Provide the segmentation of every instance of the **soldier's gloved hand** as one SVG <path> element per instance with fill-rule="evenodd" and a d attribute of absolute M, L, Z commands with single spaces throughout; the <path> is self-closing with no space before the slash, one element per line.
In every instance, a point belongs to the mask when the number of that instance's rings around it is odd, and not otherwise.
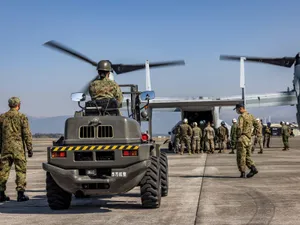
<path fill-rule="evenodd" d="M 32 157 L 33 155 L 33 151 L 32 150 L 28 150 L 28 157 Z"/>

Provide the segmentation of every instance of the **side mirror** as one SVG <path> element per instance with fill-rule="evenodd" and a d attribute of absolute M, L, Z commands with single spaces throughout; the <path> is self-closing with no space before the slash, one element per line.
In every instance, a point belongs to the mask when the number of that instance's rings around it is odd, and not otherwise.
<path fill-rule="evenodd" d="M 86 97 L 87 96 L 83 93 L 79 92 L 75 93 L 72 93 L 71 96 L 72 101 L 80 102 L 81 101 L 85 101 Z"/>
<path fill-rule="evenodd" d="M 139 94 L 141 100 L 143 101 L 150 100 L 155 98 L 155 92 L 153 91 L 143 91 L 145 92 L 141 92 L 140 95 Z"/>

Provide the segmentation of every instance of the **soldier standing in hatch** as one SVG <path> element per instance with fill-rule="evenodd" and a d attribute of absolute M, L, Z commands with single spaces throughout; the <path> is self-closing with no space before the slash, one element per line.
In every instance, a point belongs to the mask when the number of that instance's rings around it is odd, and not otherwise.
<path fill-rule="evenodd" d="M 218 129 L 218 133 L 219 147 L 219 152 L 217 153 L 222 153 L 222 150 L 224 153 L 224 150 L 227 146 L 228 135 L 228 131 L 225 126 L 225 122 L 223 121 L 222 120 L 221 125 Z"/>
<path fill-rule="evenodd" d="M 120 88 L 116 82 L 109 79 L 110 72 L 112 71 L 111 65 L 109 61 L 103 60 L 98 63 L 97 68 L 100 79 L 94 80 L 94 81 L 90 83 L 89 90 L 90 95 L 93 101 L 94 100 L 95 100 L 107 98 L 115 98 L 118 102 L 121 107 L 123 100 L 123 96 L 122 92 Z"/>
<path fill-rule="evenodd" d="M 28 151 L 28 157 L 32 157 L 33 154 L 32 149 L 32 137 L 27 117 L 23 114 L 19 112 L 21 103 L 19 98 L 13 97 L 8 100 L 10 110 L 0 116 L 0 150 L 1 154 L 0 165 L 0 202 L 8 201 L 11 199 L 5 195 L 6 188 L 6 184 L 8 179 L 11 167 L 13 163 L 15 164 L 16 178 L 15 182 L 17 186 L 16 189 L 18 193 L 17 201 L 20 202 L 29 200 L 28 196 L 24 195 L 24 193 L 26 186 L 26 160 L 25 145 Z"/>
<path fill-rule="evenodd" d="M 267 125 L 264 130 L 264 135 L 263 146 L 264 148 L 266 144 L 267 148 L 270 148 L 270 138 L 272 134 L 271 129 L 271 123 L 269 122 L 268 121 Z"/>
<path fill-rule="evenodd" d="M 204 135 L 203 135 L 205 140 L 206 150 L 208 154 L 212 153 L 213 155 L 215 147 L 214 141 L 215 137 L 215 131 L 213 127 L 211 127 L 209 120 L 207 123 L 207 126 L 204 130 Z"/>
<path fill-rule="evenodd" d="M 256 128 L 254 128 L 253 132 L 255 140 L 253 145 L 252 148 L 252 154 L 255 150 L 256 145 L 258 142 L 260 149 L 261 150 L 257 153 L 262 154 L 263 152 L 263 148 L 262 131 L 262 126 L 261 122 L 258 117 L 256 120 L 258 125 L 258 127 Z"/>
<path fill-rule="evenodd" d="M 235 108 L 234 109 L 240 115 L 238 119 L 237 136 L 237 162 L 238 168 L 241 173 L 241 178 L 245 178 L 245 174 L 246 166 L 251 170 L 247 175 L 248 178 L 253 177 L 256 173 L 257 175 L 258 171 L 255 166 L 255 164 L 251 158 L 251 137 L 253 125 L 257 130 L 258 125 L 254 117 L 254 116 L 247 112 L 244 107 L 244 104 L 237 104 Z"/>
<path fill-rule="evenodd" d="M 237 120 L 235 118 L 232 120 L 232 124 L 230 133 L 231 149 L 232 149 L 230 153 L 229 151 L 229 154 L 234 154 L 234 150 L 236 149 L 236 143 L 237 139 L 236 141 L 237 124 Z"/>
<path fill-rule="evenodd" d="M 198 154 L 203 151 L 200 151 L 200 141 L 202 137 L 202 132 L 200 128 L 198 127 L 196 122 L 194 122 L 193 125 L 192 134 L 193 132 L 192 139 L 192 147 L 193 153 L 194 155 L 197 149 L 197 154 Z"/>
<path fill-rule="evenodd" d="M 183 124 L 180 125 L 180 131 L 181 149 L 181 156 L 184 152 L 184 146 L 186 146 L 189 153 L 191 156 L 191 145 L 190 147 L 191 141 L 192 129 L 188 123 L 188 120 L 186 118 L 183 120 Z"/>

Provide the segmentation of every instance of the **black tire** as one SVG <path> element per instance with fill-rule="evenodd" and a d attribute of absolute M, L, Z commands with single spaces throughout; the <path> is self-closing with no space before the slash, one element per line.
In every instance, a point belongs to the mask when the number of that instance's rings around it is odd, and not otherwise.
<path fill-rule="evenodd" d="M 168 173 L 168 159 L 166 153 L 162 152 L 161 153 L 160 160 L 161 178 L 161 196 L 164 197 L 168 195 L 168 186 L 169 182 Z"/>
<path fill-rule="evenodd" d="M 49 207 L 53 210 L 59 210 L 68 209 L 70 206 L 72 198 L 72 194 L 65 191 L 56 184 L 56 183 L 49 172 L 47 172 L 46 175 L 46 184 L 47 198 Z"/>
<path fill-rule="evenodd" d="M 161 176 L 160 165 L 158 157 L 154 156 L 151 156 L 151 165 L 149 166 L 145 175 L 141 181 L 140 189 L 142 206 L 145 208 L 158 208 L 160 207 L 161 199 Z"/>

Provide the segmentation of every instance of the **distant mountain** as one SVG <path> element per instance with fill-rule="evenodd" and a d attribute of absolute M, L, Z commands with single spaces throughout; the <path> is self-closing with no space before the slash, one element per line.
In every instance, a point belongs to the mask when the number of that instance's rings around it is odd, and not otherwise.
<path fill-rule="evenodd" d="M 31 128 L 33 134 L 38 133 L 63 133 L 66 119 L 73 115 L 65 116 L 60 116 L 41 118 L 34 117 L 28 116 Z M 267 118 L 271 115 L 271 120 L 274 124 L 282 120 L 292 122 L 296 121 L 296 111 L 295 107 L 288 107 L 273 107 L 257 108 L 249 109 L 250 114 L 251 112 L 256 117 L 262 118 Z M 153 112 L 153 134 L 160 135 L 160 136 L 167 135 L 170 130 L 180 119 L 180 113 L 160 112 Z M 235 111 L 226 109 L 221 110 L 220 118 L 227 122 L 230 125 L 233 118 L 239 118 Z M 148 130 L 147 123 L 143 121 L 142 126 L 142 131 Z M 126 115 L 128 113 L 123 113 Z"/>

